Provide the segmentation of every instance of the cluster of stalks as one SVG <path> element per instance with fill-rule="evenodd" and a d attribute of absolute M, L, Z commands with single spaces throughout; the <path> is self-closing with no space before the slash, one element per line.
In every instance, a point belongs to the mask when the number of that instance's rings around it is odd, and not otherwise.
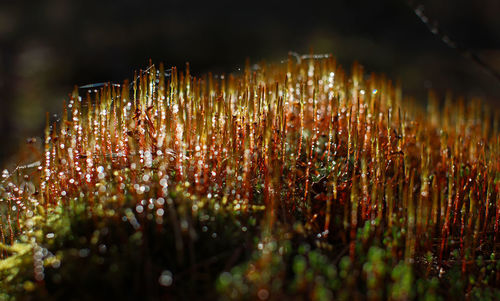
<path fill-rule="evenodd" d="M 132 208 L 130 223 L 138 223 L 133 216 L 146 214 L 150 220 L 162 225 L 171 191 L 181 187 L 193 201 L 193 213 L 209 204 L 238 216 L 250 216 L 262 211 L 260 223 L 264 232 L 278 240 L 282 229 L 298 229 L 321 246 L 345 246 L 347 255 L 353 263 L 357 260 L 357 248 L 368 239 L 359 237 L 359 229 L 369 228 L 369 237 L 381 240 L 395 229 L 398 238 L 386 250 L 391 257 L 411 265 L 429 265 L 428 275 L 438 275 L 449 266 L 459 264 L 463 276 L 476 273 L 475 262 L 479 255 L 496 264 L 500 247 L 500 146 L 498 114 L 476 101 L 465 102 L 448 99 L 442 103 L 432 94 L 425 109 L 401 97 L 401 90 L 383 76 L 366 75 L 361 65 L 354 64 L 349 76 L 331 57 L 320 58 L 309 56 L 302 59 L 289 58 L 284 64 L 247 66 L 241 74 L 192 76 L 188 66 L 184 72 L 153 65 L 137 74 L 134 81 L 120 85 L 111 83 L 82 95 L 77 87 L 64 107 L 60 122 L 46 125 L 43 158 L 31 167 L 31 174 L 16 176 L 4 171 L 0 223 L 2 258 L 8 258 L 7 248 L 29 232 L 33 224 L 25 221 L 58 207 L 68 208 L 82 202 L 89 206 L 91 215 L 96 208 Z M 489 285 L 500 285 L 500 269 L 485 273 Z M 269 293 L 259 290 L 259 298 Z"/>

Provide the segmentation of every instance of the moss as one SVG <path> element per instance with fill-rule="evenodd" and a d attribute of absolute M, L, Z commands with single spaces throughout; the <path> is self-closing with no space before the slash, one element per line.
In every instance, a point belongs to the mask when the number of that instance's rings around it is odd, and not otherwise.
<path fill-rule="evenodd" d="M 312 57 L 295 62 L 291 57 L 284 65 L 266 65 L 227 77 L 207 75 L 198 79 L 174 68 L 169 72 L 152 65 L 129 84 L 103 86 L 97 93 L 81 98 L 79 89 L 73 92 L 59 124 L 47 123 L 43 156 L 39 164 L 28 164 L 15 173 L 2 172 L 0 211 L 0 287 L 3 299 L 241 299 L 382 300 L 495 298 L 498 284 L 498 182 L 500 147 L 496 119 L 477 102 L 439 108 L 431 101 L 427 112 L 400 98 L 400 90 L 384 77 L 375 75 L 365 76 L 362 66 L 355 64 L 350 76 L 329 57 L 316 60 Z"/>

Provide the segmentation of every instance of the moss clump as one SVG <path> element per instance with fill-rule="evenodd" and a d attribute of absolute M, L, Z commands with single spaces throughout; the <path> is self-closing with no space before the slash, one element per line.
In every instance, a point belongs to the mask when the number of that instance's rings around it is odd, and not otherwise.
<path fill-rule="evenodd" d="M 82 97 L 77 88 L 64 106 L 60 123 L 46 124 L 43 157 L 38 164 L 27 165 L 15 173 L 4 172 L 1 186 L 0 219 L 0 287 L 3 299 L 99 299 L 103 298 L 192 299 L 359 299 L 380 300 L 497 298 L 500 292 L 499 233 L 500 142 L 498 134 L 498 113 L 476 102 L 440 105 L 432 94 L 426 109 L 410 103 L 385 77 L 364 74 L 363 68 L 355 63 L 349 76 L 329 57 L 310 57 L 280 65 L 261 65 L 230 76 L 192 76 L 188 67 L 185 72 L 151 66 L 138 74 L 132 83 L 109 84 Z"/>

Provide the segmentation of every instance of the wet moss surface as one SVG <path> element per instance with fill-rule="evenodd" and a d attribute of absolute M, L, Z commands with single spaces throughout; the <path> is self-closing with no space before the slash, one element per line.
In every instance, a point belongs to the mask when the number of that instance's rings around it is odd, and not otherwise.
<path fill-rule="evenodd" d="M 192 76 L 188 68 L 183 72 L 153 65 L 137 73 L 132 82 L 111 83 L 75 90 L 64 107 L 64 115 L 58 123 L 47 123 L 41 160 L 2 173 L 0 212 L 0 298 L 25 300 L 168 299 L 303 300 L 443 300 L 498 299 L 500 294 L 499 229 L 500 147 L 498 113 L 477 101 L 440 104 L 432 94 L 425 109 L 402 97 L 401 90 L 383 76 L 365 74 L 362 66 L 355 64 L 348 74 L 328 55 L 302 55 L 274 65 L 250 65 L 239 74 Z"/>

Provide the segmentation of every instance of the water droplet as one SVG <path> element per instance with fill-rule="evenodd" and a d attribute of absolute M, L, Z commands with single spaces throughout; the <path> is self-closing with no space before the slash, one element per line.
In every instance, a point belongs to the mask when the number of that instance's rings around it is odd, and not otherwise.
<path fill-rule="evenodd" d="M 163 286 L 167 287 L 172 285 L 173 281 L 172 273 L 170 271 L 166 270 L 164 271 L 163 271 L 159 278 L 159 284 Z"/>
<path fill-rule="evenodd" d="M 257 294 L 259 299 L 261 300 L 265 300 L 268 299 L 269 295 L 269 293 L 267 289 L 260 289 Z"/>
<path fill-rule="evenodd" d="M 90 253 L 90 249 L 84 248 L 85 249 L 80 249 L 78 253 L 79 253 L 79 256 L 83 258 L 87 257 Z"/>

